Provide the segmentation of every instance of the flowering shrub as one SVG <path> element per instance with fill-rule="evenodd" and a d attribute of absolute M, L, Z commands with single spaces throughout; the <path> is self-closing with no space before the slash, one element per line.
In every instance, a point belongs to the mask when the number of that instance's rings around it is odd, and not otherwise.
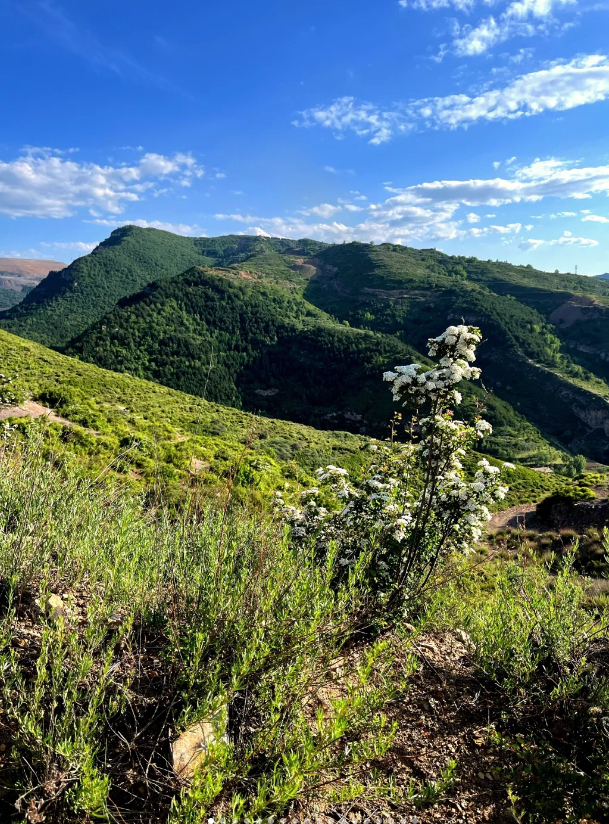
<path fill-rule="evenodd" d="M 473 478 L 466 478 L 461 459 L 481 439 L 492 432 L 491 424 L 479 418 L 470 424 L 455 419 L 451 406 L 461 404 L 461 395 L 456 387 L 461 381 L 480 378 L 480 370 L 474 366 L 476 345 L 481 341 L 480 329 L 468 326 L 449 326 L 442 335 L 429 341 L 428 352 L 439 363 L 426 372 L 421 364 L 399 366 L 383 376 L 390 383 L 394 399 L 417 408 L 411 425 L 412 438 L 408 443 L 372 441 L 373 461 L 360 479 L 351 481 L 346 470 L 333 465 L 316 470 L 319 486 L 328 488 L 336 506 L 323 506 L 320 501 L 321 488 L 311 488 L 302 493 L 299 507 L 286 504 L 281 493 L 276 493 L 277 509 L 290 527 L 293 540 L 302 543 L 314 542 L 321 553 L 335 552 L 339 568 L 351 568 L 364 558 L 367 562 L 369 580 L 377 593 L 394 602 L 410 595 L 423 586 L 441 555 L 454 550 L 468 551 L 481 534 L 483 524 L 490 519 L 489 505 L 504 498 L 508 488 L 502 482 L 503 471 L 514 467 L 506 462 L 501 469 L 482 459 Z"/>

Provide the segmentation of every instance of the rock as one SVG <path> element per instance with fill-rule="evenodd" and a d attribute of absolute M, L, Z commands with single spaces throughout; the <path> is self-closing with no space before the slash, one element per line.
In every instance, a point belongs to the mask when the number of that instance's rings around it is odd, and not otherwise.
<path fill-rule="evenodd" d="M 475 645 L 473 643 L 471 638 L 468 633 L 461 629 L 458 628 L 454 630 L 454 633 L 461 642 L 466 646 L 470 648 L 475 649 Z"/>
<path fill-rule="evenodd" d="M 408 632 L 409 633 L 414 633 L 417 631 L 416 630 L 415 626 L 409 623 L 405 623 L 403 626 L 404 630 Z"/>
<path fill-rule="evenodd" d="M 123 622 L 123 617 L 118 613 L 114 613 L 108 617 L 108 626 L 110 630 L 117 630 L 122 626 Z"/>
<path fill-rule="evenodd" d="M 55 594 L 51 594 L 45 599 L 39 599 L 37 602 L 40 607 L 52 620 L 56 620 L 60 617 L 67 617 L 67 607 L 61 598 Z"/>
<path fill-rule="evenodd" d="M 189 780 L 193 777 L 195 770 L 203 761 L 210 747 L 222 741 L 228 744 L 228 738 L 226 734 L 226 712 L 219 712 L 210 719 L 202 719 L 185 730 L 173 744 L 172 751 L 174 772 L 181 778 Z"/>

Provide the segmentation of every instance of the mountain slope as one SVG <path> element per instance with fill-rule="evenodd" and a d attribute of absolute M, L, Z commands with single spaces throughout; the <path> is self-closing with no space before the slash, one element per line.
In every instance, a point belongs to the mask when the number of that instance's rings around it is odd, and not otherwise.
<path fill-rule="evenodd" d="M 368 439 L 340 431 L 323 432 L 295 423 L 261 417 L 210 402 L 129 375 L 119 374 L 79 361 L 0 330 L 0 361 L 7 376 L 17 376 L 12 389 L 21 404 L 26 399 L 52 407 L 63 420 L 52 424 L 47 440 L 50 457 L 61 462 L 65 447 L 93 478 L 113 474 L 145 489 L 152 487 L 181 498 L 185 487 L 195 483 L 212 489 L 232 483 L 235 497 L 267 497 L 279 487 L 289 494 L 313 483 L 314 469 L 332 462 L 356 474 L 369 460 Z M 518 466 L 511 476 L 506 506 L 538 500 L 564 483 L 563 479 Z M 10 419 L 23 432 L 32 433 L 27 419 Z M 0 401 L 0 420 L 11 414 Z M 53 446 L 53 432 L 59 439 L 62 447 Z M 386 384 L 382 390 L 389 395 Z"/>
<path fill-rule="evenodd" d="M 272 263 L 274 249 L 285 251 L 295 246 L 293 241 L 273 240 L 236 236 L 220 238 L 195 238 L 178 236 L 165 231 L 127 226 L 116 230 L 90 254 L 76 260 L 61 272 L 53 272 L 17 306 L 3 315 L 1 325 L 6 330 L 55 347 L 63 346 L 114 307 L 119 300 L 138 291 L 151 282 L 180 273 L 194 265 L 237 264 L 244 258 L 269 255 Z M 294 251 L 312 254 L 326 245 L 312 241 L 303 241 L 304 247 Z M 278 273 L 286 275 L 290 271 L 286 265 L 277 266 Z"/>
<path fill-rule="evenodd" d="M 398 361 L 411 361 L 417 353 L 393 337 L 342 326 L 297 295 L 259 277 L 226 269 L 203 270 L 194 268 L 181 275 L 152 284 L 141 293 L 121 301 L 116 308 L 69 345 L 67 352 L 107 368 L 123 371 L 225 404 L 327 428 L 361 429 L 363 420 L 381 425 L 384 434 L 392 410 L 390 393 L 383 391 L 382 373 Z"/>
<path fill-rule="evenodd" d="M 335 425 L 369 431 L 387 418 L 372 383 L 378 367 L 425 350 L 426 339 L 460 319 L 481 326 L 488 344 L 479 351 L 487 388 L 491 389 L 489 416 L 497 428 L 492 447 L 500 457 L 514 457 L 535 464 L 559 461 L 555 446 L 607 462 L 609 456 L 609 284 L 598 279 L 541 272 L 525 266 L 446 255 L 436 250 L 417 250 L 391 244 L 329 244 L 256 237 L 184 238 L 156 230 L 127 227 L 116 231 L 90 255 L 75 262 L 63 275 L 47 279 L 0 321 L 1 327 L 69 349 L 83 358 L 234 405 L 320 426 Z M 212 274 L 178 276 L 194 264 L 214 270 Z"/>
<path fill-rule="evenodd" d="M 259 417 L 233 408 L 221 406 L 135 377 L 108 371 L 63 355 L 28 340 L 0 331 L 0 360 L 5 375 L 17 377 L 11 390 L 17 395 L 17 405 L 28 399 L 51 408 L 71 425 L 52 424 L 84 466 L 96 475 L 108 465 L 136 483 L 175 485 L 197 476 L 205 486 L 223 483 L 237 471 L 236 483 L 244 488 L 271 491 L 286 484 L 311 484 L 314 470 L 325 463 L 336 463 L 356 471 L 366 458 L 364 438 L 344 432 L 322 432 L 295 423 Z M 24 418 L 15 422 L 21 427 L 28 426 Z"/>
<path fill-rule="evenodd" d="M 50 271 L 57 271 L 65 268 L 66 264 L 51 260 L 47 260 L 16 258 L 0 258 L 0 311 L 7 309 L 17 304 L 47 276 Z"/>
<path fill-rule="evenodd" d="M 479 349 L 486 387 L 513 406 L 550 439 L 558 441 L 571 451 L 582 452 L 602 461 L 609 459 L 609 387 L 606 382 L 609 344 L 586 358 L 570 344 L 595 319 L 603 330 L 609 330 L 609 285 L 579 276 L 542 273 L 529 268 L 471 258 L 454 258 L 433 250 L 417 250 L 389 245 L 350 244 L 330 247 L 317 255 L 317 277 L 310 280 L 303 294 L 310 302 L 355 327 L 372 329 L 395 336 L 420 350 L 437 329 L 462 320 L 481 327 L 488 345 Z M 577 318 L 569 323 L 561 323 L 562 317 Z"/>

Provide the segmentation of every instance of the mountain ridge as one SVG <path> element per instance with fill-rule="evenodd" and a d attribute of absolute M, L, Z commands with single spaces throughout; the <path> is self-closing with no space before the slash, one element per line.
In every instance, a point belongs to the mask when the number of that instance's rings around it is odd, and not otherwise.
<path fill-rule="evenodd" d="M 535 464 L 560 463 L 560 450 L 585 454 L 600 461 L 609 460 L 609 319 L 609 284 L 582 276 L 540 272 L 534 268 L 388 244 L 345 243 L 332 245 L 314 241 L 229 235 L 216 238 L 185 238 L 158 230 L 123 226 L 92 252 L 41 284 L 21 304 L 0 318 L 0 326 L 109 368 L 127 371 L 194 393 L 217 392 L 220 372 L 226 393 L 215 400 L 320 427 L 335 426 L 372 432 L 388 412 L 374 401 L 380 367 L 392 367 L 391 358 L 422 360 L 427 339 L 451 324 L 462 321 L 482 327 L 487 343 L 479 352 L 489 396 L 468 396 L 468 404 L 487 404 L 496 429 L 496 454 Z M 289 377 L 281 394 L 281 372 Z M 361 399 L 367 394 L 370 400 L 367 409 Z M 255 375 L 271 382 L 256 383 Z M 247 317 L 251 330 L 242 328 Z"/>

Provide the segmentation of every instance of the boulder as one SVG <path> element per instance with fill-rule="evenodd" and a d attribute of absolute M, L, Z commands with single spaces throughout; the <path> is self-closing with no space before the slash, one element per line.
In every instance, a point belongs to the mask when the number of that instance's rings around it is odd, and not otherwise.
<path fill-rule="evenodd" d="M 210 747 L 221 742 L 227 743 L 225 713 L 218 712 L 212 719 L 202 719 L 185 730 L 173 744 L 172 751 L 174 772 L 181 778 L 191 780 L 197 767 L 202 763 Z"/>

